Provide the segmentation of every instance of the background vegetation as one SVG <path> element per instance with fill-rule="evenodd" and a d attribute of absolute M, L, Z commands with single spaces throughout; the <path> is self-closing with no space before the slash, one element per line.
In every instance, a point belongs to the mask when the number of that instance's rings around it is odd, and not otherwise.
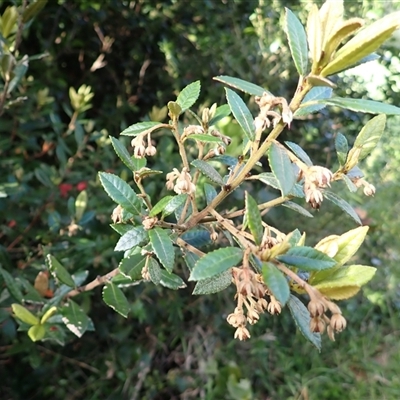
<path fill-rule="evenodd" d="M 112 251 L 118 236 L 109 226 L 113 206 L 98 182 L 97 172 L 101 170 L 123 175 L 127 173 L 112 151 L 109 136 L 117 137 L 125 127 L 140 120 L 166 115 L 164 106 L 177 91 L 192 81 L 200 79 L 203 87 L 201 101 L 205 106 L 224 101 L 224 90 L 211 77 L 222 74 L 240 77 L 265 87 L 276 95 L 289 97 L 295 88 L 296 77 L 280 22 L 285 5 L 303 18 L 309 5 L 307 1 L 260 0 L 200 1 L 59 0 L 49 2 L 35 19 L 26 25 L 18 53 L 30 57 L 27 71 L 12 94 L 15 103 L 6 108 L 0 118 L 0 261 L 2 268 L 17 278 L 21 284 L 33 283 L 39 271 L 44 270 L 44 256 L 51 252 L 73 273 L 86 270 L 92 279 L 117 266 L 120 254 Z M 399 333 L 400 279 L 398 238 L 400 227 L 397 208 L 400 191 L 397 179 L 400 162 L 400 120 L 391 116 L 386 135 L 364 169 L 377 187 L 377 195 L 367 202 L 355 195 L 348 198 L 364 220 L 372 224 L 372 231 L 359 254 L 360 262 L 377 266 L 378 274 L 361 295 L 340 305 L 351 326 L 332 343 L 325 340 L 321 355 L 299 335 L 290 319 L 268 317 L 258 324 L 251 341 L 243 343 L 232 340 L 232 330 L 224 321 L 231 308 L 233 292 L 228 291 L 206 298 L 191 296 L 192 287 L 176 292 L 149 285 L 138 285 L 127 293 L 131 303 L 131 317 L 124 319 L 103 304 L 99 289 L 79 296 L 80 305 L 89 312 L 96 330 L 78 339 L 71 334 L 65 338 L 65 347 L 48 343 L 34 344 L 24 333 L 20 333 L 8 310 L 10 300 L 4 298 L 4 281 L 0 279 L 0 398 L 5 399 L 299 399 L 400 399 L 400 354 Z M 341 131 L 356 134 L 364 116 L 338 110 L 317 114 L 310 120 L 296 122 L 289 133 L 290 139 L 304 146 L 316 162 L 330 164 L 334 134 Z M 350 91 L 398 105 L 400 101 L 399 37 L 381 49 L 382 78 L 347 74 L 337 78 L 338 88 L 348 95 Z M 353 227 L 351 220 L 340 220 L 338 211 L 326 204 L 311 222 L 286 210 L 272 214 L 285 232 L 299 225 L 312 234 L 308 238 L 310 245 L 327 233 L 341 233 Z M 374 19 L 400 7 L 399 1 L 347 1 L 347 13 Z M 75 119 L 69 96 L 70 87 L 77 89 L 83 84 L 89 85 L 93 91 L 92 107 Z M 88 192 L 88 205 L 78 227 L 72 224 L 76 197 L 83 189 Z M 175 153 L 172 141 L 160 136 L 159 145 L 163 150 L 154 162 L 160 170 Z M 234 137 L 239 128 L 228 121 L 221 129 Z M 4 1 L 0 7 L 1 15 L 9 5 L 21 5 L 19 1 Z M 163 181 L 153 179 L 153 194 L 162 189 Z M 257 195 L 268 197 L 269 193 L 264 190 Z"/>

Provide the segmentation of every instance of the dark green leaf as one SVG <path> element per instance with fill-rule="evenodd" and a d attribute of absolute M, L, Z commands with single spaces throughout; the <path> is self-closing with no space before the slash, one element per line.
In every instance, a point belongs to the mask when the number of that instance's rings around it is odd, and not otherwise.
<path fill-rule="evenodd" d="M 226 88 L 226 98 L 229 105 L 231 109 L 233 115 L 243 130 L 246 136 L 250 141 L 254 140 L 255 132 L 254 118 L 253 117 L 246 105 L 239 95 L 230 89 Z"/>
<path fill-rule="evenodd" d="M 270 94 L 271 94 L 269 91 L 259 86 L 241 79 L 233 77 L 227 76 L 218 76 L 213 78 L 213 79 L 226 84 L 234 88 L 249 94 L 252 95 L 261 97 L 266 92 Z"/>
<path fill-rule="evenodd" d="M 141 273 L 145 265 L 146 257 L 140 254 L 134 254 L 127 258 L 122 259 L 119 265 L 119 269 L 121 274 L 126 277 L 134 281 L 143 279 Z"/>
<path fill-rule="evenodd" d="M 289 141 L 285 141 L 285 143 L 293 152 L 296 156 L 308 166 L 312 166 L 313 164 L 310 158 L 306 152 L 298 145 L 295 143 Z"/>
<path fill-rule="evenodd" d="M 335 142 L 335 147 L 338 158 L 338 160 L 341 166 L 345 164 L 347 156 L 348 150 L 348 142 L 346 138 L 343 134 L 339 133 L 336 135 Z"/>
<path fill-rule="evenodd" d="M 182 206 L 186 201 L 188 196 L 186 193 L 175 196 L 174 195 L 166 205 L 164 209 L 162 214 L 164 217 L 169 215 L 171 214 L 177 209 Z"/>
<path fill-rule="evenodd" d="M 37 15 L 44 7 L 47 3 L 47 0 L 41 0 L 39 1 L 33 2 L 26 7 L 22 15 L 22 20 L 24 24 L 26 23 Z"/>
<path fill-rule="evenodd" d="M 173 269 L 175 261 L 175 252 L 173 247 L 172 242 L 166 230 L 156 227 L 148 231 L 150 242 L 156 255 L 163 266 L 171 273 Z"/>
<path fill-rule="evenodd" d="M 170 196 L 166 196 L 163 198 L 158 202 L 157 202 L 151 210 L 149 214 L 150 217 L 156 216 L 158 214 L 162 212 L 170 200 L 174 198 L 174 196 L 168 195 Z"/>
<path fill-rule="evenodd" d="M 315 333 L 311 332 L 310 327 L 310 322 L 311 318 L 308 309 L 304 305 L 296 296 L 290 295 L 290 298 L 288 302 L 288 306 L 292 316 L 295 322 L 297 327 L 304 337 L 308 340 L 321 352 L 321 336 L 319 333 Z"/>
<path fill-rule="evenodd" d="M 10 274 L 0 266 L 0 273 L 2 276 L 4 280 L 6 286 L 11 295 L 19 302 L 22 303 L 23 299 L 23 295 L 20 289 L 12 275 Z"/>
<path fill-rule="evenodd" d="M 148 260 L 148 262 L 147 266 L 151 281 L 156 285 L 160 284 L 161 278 L 161 269 L 159 264 L 154 258 L 150 257 Z"/>
<path fill-rule="evenodd" d="M 145 157 L 141 158 L 137 158 L 133 156 L 134 157 L 131 157 L 132 162 L 135 167 L 135 171 L 138 171 L 145 167 L 146 167 L 147 163 L 147 159 Z"/>
<path fill-rule="evenodd" d="M 262 182 L 274 188 L 275 189 L 280 190 L 277 179 L 275 177 L 272 173 L 262 173 L 256 176 L 254 176 Z M 299 184 L 295 184 L 289 194 L 290 195 L 301 198 L 305 197 L 303 189 Z"/>
<path fill-rule="evenodd" d="M 209 122 L 209 126 L 215 125 L 218 122 L 222 119 L 230 115 L 231 113 L 231 111 L 229 105 L 225 104 L 224 105 L 217 107 L 217 108 L 214 115 L 210 120 Z"/>
<path fill-rule="evenodd" d="M 139 215 L 141 212 L 141 202 L 131 187 L 123 180 L 117 176 L 113 174 L 104 172 L 99 172 L 99 177 L 102 184 L 105 190 L 112 200 L 123 207 L 127 211 L 135 215 Z"/>
<path fill-rule="evenodd" d="M 114 230 L 121 235 L 122 235 L 131 230 L 133 225 L 129 224 L 117 223 L 119 224 L 110 224 L 110 227 Z"/>
<path fill-rule="evenodd" d="M 208 205 L 211 203 L 213 199 L 217 196 L 217 192 L 213 186 L 207 183 L 205 183 L 204 186 L 204 191 L 207 204 Z"/>
<path fill-rule="evenodd" d="M 199 260 L 196 264 L 191 273 L 189 279 L 191 281 L 196 281 L 204 279 L 210 278 L 218 274 L 223 272 L 236 265 L 241 261 L 243 256 L 243 252 L 241 249 L 233 247 L 227 247 L 210 252 L 201 258 Z"/>
<path fill-rule="evenodd" d="M 197 229 L 197 228 L 191 230 L 184 233 L 181 237 L 184 241 L 193 246 L 197 248 L 204 246 L 210 243 L 211 239 L 210 238 L 210 234 L 208 230 L 201 228 Z"/>
<path fill-rule="evenodd" d="M 133 227 L 128 231 L 122 235 L 118 241 L 114 250 L 117 251 L 125 251 L 130 249 L 141 244 L 145 241 L 148 240 L 148 236 L 147 232 L 142 225 L 138 227 Z"/>
<path fill-rule="evenodd" d="M 222 141 L 220 138 L 206 134 L 192 134 L 187 137 L 188 139 L 192 139 L 200 141 L 207 143 L 222 143 Z"/>
<path fill-rule="evenodd" d="M 188 109 L 195 103 L 199 96 L 201 86 L 200 81 L 195 81 L 187 86 L 182 90 L 178 96 L 176 101 L 180 106 L 183 112 Z"/>
<path fill-rule="evenodd" d="M 279 188 L 281 190 L 282 196 L 286 196 L 290 194 L 296 182 L 296 176 L 294 172 L 292 164 L 286 150 L 274 143 L 272 143 L 268 151 L 269 163 L 272 171 L 278 182 Z"/>
<path fill-rule="evenodd" d="M 307 94 L 304 98 L 300 106 L 294 113 L 295 118 L 307 116 L 311 113 L 317 112 L 326 107 L 324 104 L 315 104 L 315 100 L 330 98 L 332 94 L 332 88 L 326 87 L 313 87 Z M 314 104 L 307 104 L 312 103 Z"/>
<path fill-rule="evenodd" d="M 362 223 L 358 215 L 355 211 L 352 206 L 343 199 L 334 193 L 332 192 L 324 191 L 323 195 L 324 195 L 325 198 L 333 203 L 343 210 L 347 214 L 351 217 L 360 225 L 362 225 Z"/>
<path fill-rule="evenodd" d="M 227 270 L 210 278 L 205 279 L 197 282 L 192 294 L 195 295 L 211 294 L 219 292 L 227 288 L 232 282 L 232 275 L 231 270 Z"/>
<path fill-rule="evenodd" d="M 347 98 L 336 97 L 329 99 L 317 100 L 315 104 L 321 104 L 340 107 L 343 108 L 358 112 L 370 113 L 375 114 L 400 115 L 400 108 L 392 105 L 370 100 Z"/>
<path fill-rule="evenodd" d="M 132 160 L 131 156 L 128 152 L 126 148 L 121 141 L 114 137 L 110 136 L 111 141 L 115 152 L 117 155 L 126 166 L 132 171 L 136 171 L 136 166 Z"/>
<path fill-rule="evenodd" d="M 159 122 L 149 121 L 144 121 L 146 122 L 141 122 L 134 124 L 130 126 L 120 133 L 121 135 L 130 136 L 135 136 L 146 131 L 150 129 L 157 129 L 154 127 L 158 126 L 162 126 L 163 124 Z"/>
<path fill-rule="evenodd" d="M 222 186 L 224 183 L 222 178 L 220 174 L 216 171 L 214 167 L 213 167 L 208 163 L 202 160 L 195 160 L 190 163 L 194 166 L 194 167 L 201 171 L 204 175 L 214 182 Z"/>
<path fill-rule="evenodd" d="M 197 254 L 194 253 L 187 250 L 182 249 L 182 251 L 183 257 L 190 272 L 191 271 L 192 271 L 196 263 L 200 258 Z"/>
<path fill-rule="evenodd" d="M 75 283 L 72 277 L 66 269 L 66 268 L 62 266 L 54 256 L 48 254 L 47 258 L 49 267 L 49 269 L 54 278 L 70 287 L 75 287 Z"/>
<path fill-rule="evenodd" d="M 308 60 L 308 50 L 307 39 L 305 31 L 303 26 L 299 20 L 296 16 L 290 9 L 286 8 L 285 29 L 288 39 L 289 45 L 291 52 L 296 68 L 300 75 L 304 76 L 307 72 Z"/>
<path fill-rule="evenodd" d="M 84 334 L 87 329 L 89 323 L 89 319 L 85 312 L 74 302 L 70 299 L 65 306 L 60 309 L 62 316 L 62 320 L 68 329 L 78 337 L 80 337 Z"/>
<path fill-rule="evenodd" d="M 246 191 L 245 194 L 245 215 L 248 226 L 254 238 L 256 245 L 260 245 L 263 237 L 264 228 L 263 228 L 261 215 L 257 203 L 251 195 Z"/>
<path fill-rule="evenodd" d="M 307 210 L 296 203 L 289 201 L 287 201 L 283 203 L 282 206 L 286 207 L 303 215 L 310 218 L 313 218 L 313 215 Z"/>
<path fill-rule="evenodd" d="M 128 301 L 125 296 L 121 289 L 116 285 L 110 282 L 104 286 L 103 291 L 103 299 L 106 304 L 113 309 L 122 316 L 126 318 L 129 312 L 130 308 Z"/>
<path fill-rule="evenodd" d="M 275 298 L 283 305 L 285 305 L 289 298 L 290 290 L 288 282 L 285 276 L 276 266 L 271 263 L 262 263 L 262 273 L 264 282 Z"/>
<path fill-rule="evenodd" d="M 317 271 L 331 268 L 337 263 L 334 259 L 328 256 L 324 253 L 311 247 L 303 246 L 297 246 L 289 249 L 287 253 L 278 256 L 275 258 L 284 263 L 298 268 L 303 270 L 310 271 Z"/>
<path fill-rule="evenodd" d="M 175 290 L 182 289 L 180 288 L 184 288 L 187 286 L 183 280 L 178 276 L 172 273 L 168 273 L 168 272 L 164 270 L 160 270 L 161 274 L 160 284 L 165 287 Z"/>

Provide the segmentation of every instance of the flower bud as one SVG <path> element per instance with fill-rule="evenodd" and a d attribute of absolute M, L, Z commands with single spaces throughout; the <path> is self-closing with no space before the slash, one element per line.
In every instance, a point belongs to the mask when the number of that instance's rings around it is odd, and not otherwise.
<path fill-rule="evenodd" d="M 326 325 L 324 320 L 317 316 L 314 316 L 310 321 L 310 328 L 311 332 L 318 333 L 323 333 L 325 330 Z"/>
<path fill-rule="evenodd" d="M 317 317 L 322 316 L 325 312 L 326 310 L 324 305 L 321 301 L 315 300 L 311 300 L 308 304 L 308 309 L 310 313 L 311 317 Z"/>
<path fill-rule="evenodd" d="M 335 332 L 341 332 L 346 328 L 347 324 L 346 319 L 340 314 L 333 314 L 330 321 L 330 325 Z"/>
<path fill-rule="evenodd" d="M 235 340 L 237 338 L 242 341 L 245 340 L 249 339 L 251 337 L 249 332 L 245 326 L 239 326 L 235 332 L 234 336 Z"/>

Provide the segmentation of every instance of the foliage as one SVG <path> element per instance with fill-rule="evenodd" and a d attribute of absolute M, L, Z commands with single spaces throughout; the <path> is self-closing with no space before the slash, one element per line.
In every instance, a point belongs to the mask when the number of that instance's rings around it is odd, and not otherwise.
<path fill-rule="evenodd" d="M 319 349 L 321 336 L 312 329 L 321 329 L 302 302 L 306 293 L 334 311 L 329 324 L 339 330 L 341 310 L 331 300 L 351 297 L 374 275 L 374 268 L 347 262 L 361 245 L 367 230 L 359 227 L 331 237 L 331 232 L 314 247 L 307 246 L 301 231 L 310 230 L 315 244 L 324 235 L 308 222 L 288 231 L 285 224 L 272 222 L 274 213 L 281 213 L 281 204 L 303 215 L 316 216 L 303 202 L 317 208 L 325 197 L 359 223 L 359 213 L 353 210 L 334 181 L 344 181 L 352 196 L 359 185 L 370 195 L 375 188 L 364 179 L 356 165 L 373 150 L 383 132 L 386 119 L 382 114 L 365 123 L 353 145 L 351 135 L 337 135 L 335 142 L 338 164 L 335 174 L 319 166 L 322 154 L 299 140 L 300 126 L 319 126 L 321 115 L 327 116 L 326 105 L 364 112 L 396 114 L 398 108 L 365 100 L 347 99 L 335 77 L 324 76 L 329 69 L 346 68 L 344 52 L 356 63 L 349 42 L 345 51 L 331 52 L 332 59 L 308 60 L 307 46 L 315 46 L 311 21 L 305 30 L 293 11 L 287 10 L 283 23 L 293 59 L 289 80 L 265 80 L 260 73 L 271 59 L 266 39 L 260 62 L 246 73 L 237 54 L 234 74 L 248 80 L 235 78 L 216 68 L 216 81 L 259 98 L 250 97 L 249 106 L 233 89 L 226 88 L 226 106 L 198 106 L 196 115 L 191 109 L 196 102 L 218 98 L 218 85 L 205 85 L 204 76 L 212 76 L 212 63 L 202 79 L 186 86 L 172 102 L 165 81 L 136 103 L 128 86 L 117 108 L 112 100 L 113 89 L 101 91 L 93 76 L 104 73 L 103 57 L 111 64 L 119 42 L 99 34 L 102 50 L 92 49 L 80 68 L 88 72 L 76 81 L 77 69 L 57 76 L 48 57 L 31 55 L 23 39 L 31 27 L 32 7 L 7 10 L 14 24 L 13 34 L 4 35 L 3 80 L 3 100 L 2 131 L 12 131 L 12 138 L 2 139 L 2 163 L 7 178 L 1 182 L 4 242 L 1 263 L 2 300 L 1 318 L 4 335 L 16 340 L 14 317 L 20 329 L 28 334 L 13 351 L 29 352 L 30 365 L 42 365 L 38 353 L 51 354 L 51 343 L 66 344 L 66 356 L 75 336 L 92 343 L 92 347 L 108 346 L 108 336 L 117 342 L 106 357 L 108 369 L 80 365 L 95 376 L 121 374 L 117 379 L 128 384 L 137 371 L 129 366 L 145 366 L 147 380 L 135 388 L 135 392 L 162 393 L 156 371 L 147 370 L 159 351 L 168 352 L 159 345 L 139 349 L 119 366 L 120 354 L 135 346 L 121 320 L 107 313 L 107 319 L 97 318 L 105 312 L 95 288 L 103 284 L 103 301 L 122 315 L 135 318 L 135 339 L 143 338 L 144 331 L 165 343 L 185 342 L 184 336 L 169 333 L 170 325 L 176 327 L 192 317 L 187 305 L 194 301 L 184 294 L 162 292 L 166 299 L 152 303 L 148 299 L 162 298 L 160 286 L 173 289 L 188 287 L 195 294 L 209 294 L 228 289 L 205 304 L 206 317 L 216 322 L 212 328 L 197 325 L 193 344 L 200 344 L 202 335 L 220 335 L 228 342 L 229 331 L 215 316 L 226 312 L 215 298 L 229 305 L 233 286 L 239 291 L 238 302 L 247 306 L 247 317 L 258 324 L 251 329 L 253 351 L 266 345 L 261 332 L 267 321 L 259 320 L 260 310 L 252 307 L 257 297 L 245 294 L 248 273 L 251 285 L 267 293 L 266 311 L 277 313 L 286 302 L 299 330 Z M 227 389 L 230 397 L 250 398 L 263 390 L 277 396 L 290 396 L 288 387 L 277 393 L 276 382 L 253 388 L 237 363 L 223 369 L 223 353 L 204 360 L 208 382 L 207 396 L 222 397 Z M 65 5 L 56 9 L 58 15 L 85 12 L 92 17 L 102 15 L 92 8 L 94 2 L 81 2 L 79 6 Z M 195 75 L 182 77 L 182 65 L 168 58 L 174 88 L 185 86 Z M 168 365 L 170 383 L 177 393 L 194 386 L 189 375 L 179 380 Z M 138 124 L 127 124 L 127 112 L 143 118 L 140 107 L 164 103 L 167 107 L 154 110 Z M 151 26 L 167 12 L 178 12 L 180 8 L 156 7 L 145 3 L 143 13 L 152 13 Z M 76 49 L 79 41 L 73 30 L 59 38 L 66 59 L 69 43 Z M 117 205 L 111 231 L 106 226 L 111 204 L 105 197 L 100 185 Z M 374 38 L 354 35 L 354 48 L 375 46 Z M 287 108 L 285 101 L 290 95 L 295 68 L 300 76 L 298 90 Z M 395 28 L 386 22 L 384 32 L 373 30 L 378 42 Z M 295 328 L 286 311 L 282 316 L 287 335 Z M 169 36 L 160 47 L 165 54 L 174 55 Z M 190 38 L 204 50 L 210 48 L 210 41 Z M 164 173 L 170 172 L 170 193 L 163 185 Z M 236 311 L 227 318 L 234 326 L 241 316 Z M 134 156 L 130 154 L 126 136 L 133 136 Z M 336 32 L 320 46 L 338 42 Z M 235 334 L 240 338 L 247 336 L 246 326 Z M 262 199 L 262 191 L 275 194 L 273 198 Z M 98 339 L 84 333 L 96 328 Z M 32 347 L 29 340 L 50 342 Z M 190 57 L 183 46 L 178 58 Z M 120 6 L 115 3 L 108 9 L 117 14 Z M 114 73 L 122 87 L 121 68 Z M 230 114 L 237 120 L 224 128 Z M 38 78 L 44 65 L 50 73 Z M 87 351 L 76 357 L 94 357 Z M 18 31 L 25 32 L 18 46 Z M 289 60 L 283 51 L 278 60 Z M 98 111 L 101 97 L 106 106 Z M 254 16 L 262 13 L 262 1 Z M 160 323 L 168 311 L 168 323 Z M 299 381 L 293 394 L 304 386 Z M 242 347 L 248 355 L 252 347 Z M 144 279 L 156 285 L 143 285 Z M 121 162 L 116 162 L 111 147 Z M 114 392 L 111 384 L 105 393 Z M 170 121 L 163 122 L 168 111 Z M 78 16 L 72 24 L 80 25 Z M 281 6 L 272 9 L 280 14 Z M 237 280 L 232 284 L 232 271 Z M 258 106 L 260 114 L 253 118 Z"/>

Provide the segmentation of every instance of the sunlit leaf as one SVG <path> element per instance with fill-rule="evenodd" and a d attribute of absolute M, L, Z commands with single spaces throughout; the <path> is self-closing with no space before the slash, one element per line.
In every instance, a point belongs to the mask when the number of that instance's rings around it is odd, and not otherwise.
<path fill-rule="evenodd" d="M 154 130 L 163 127 L 164 124 L 160 123 L 161 122 L 149 121 L 147 121 L 143 122 L 135 123 L 124 130 L 120 133 L 121 135 L 130 136 L 135 136 L 148 130 Z"/>
<path fill-rule="evenodd" d="M 28 331 L 28 335 L 30 339 L 34 342 L 38 341 L 43 339 L 46 333 L 46 329 L 45 329 L 44 325 L 39 324 L 37 325 L 31 326 Z"/>
<path fill-rule="evenodd" d="M 219 173 L 215 170 L 215 168 L 205 161 L 196 159 L 198 160 L 196 160 L 192 161 L 192 165 L 199 170 L 207 177 L 214 182 L 222 186 L 224 184 L 223 179 Z"/>
<path fill-rule="evenodd" d="M 182 109 L 181 112 L 183 112 L 188 109 L 195 103 L 199 96 L 201 86 L 200 81 L 195 81 L 184 88 L 179 94 L 176 101 Z"/>
<path fill-rule="evenodd" d="M 292 151 L 296 156 L 308 166 L 312 166 L 313 164 L 310 158 L 306 152 L 298 145 L 295 143 L 289 141 L 285 141 L 285 143 Z"/>
<path fill-rule="evenodd" d="M 161 285 L 170 289 L 176 290 L 187 287 L 185 283 L 179 276 L 172 273 L 168 273 L 167 271 L 161 269 L 160 274 L 161 272 L 160 283 Z"/>
<path fill-rule="evenodd" d="M 265 92 L 271 94 L 269 91 L 261 87 L 250 82 L 248 82 L 239 78 L 232 77 L 228 76 L 219 76 L 212 78 L 215 80 L 219 81 L 248 94 L 261 97 Z"/>
<path fill-rule="evenodd" d="M 103 299 L 106 304 L 113 309 L 118 313 L 124 317 L 127 318 L 130 308 L 128 301 L 125 296 L 121 289 L 116 285 L 110 282 L 104 286 L 103 291 Z"/>
<path fill-rule="evenodd" d="M 141 202 L 132 188 L 123 180 L 117 176 L 113 174 L 104 172 L 99 172 L 99 177 L 102 184 L 106 192 L 111 198 L 115 202 L 120 205 L 127 211 L 135 215 L 139 215 L 141 212 Z"/>
<path fill-rule="evenodd" d="M 328 191 L 324 191 L 323 194 L 325 198 L 333 203 L 343 210 L 348 215 L 354 219 L 359 225 L 363 225 L 358 215 L 355 211 L 353 207 L 343 199 L 334 193 Z"/>
<path fill-rule="evenodd" d="M 146 257 L 140 254 L 134 254 L 129 257 L 122 259 L 119 265 L 119 269 L 121 274 L 126 277 L 134 281 L 142 279 L 141 273 L 146 261 Z"/>
<path fill-rule="evenodd" d="M 66 268 L 61 265 L 55 257 L 49 254 L 47 257 L 48 262 L 50 271 L 53 276 L 62 283 L 63 283 L 71 287 L 75 287 L 75 283 L 72 277 L 66 269 Z"/>
<path fill-rule="evenodd" d="M 335 147 L 339 162 L 342 167 L 345 164 L 347 156 L 348 150 L 348 142 L 346 138 L 343 134 L 339 133 L 336 135 L 335 142 Z"/>
<path fill-rule="evenodd" d="M 137 169 L 135 164 L 132 160 L 131 156 L 128 152 L 125 146 L 120 140 L 114 137 L 110 136 L 111 142 L 115 152 L 122 162 L 132 171 L 136 171 Z"/>
<path fill-rule="evenodd" d="M 160 284 L 161 278 L 161 269 L 159 263 L 152 257 L 151 256 L 148 260 L 147 266 L 149 275 L 152 282 L 156 285 Z"/>
<path fill-rule="evenodd" d="M 79 338 L 84 334 L 88 327 L 89 319 L 85 312 L 73 301 L 69 300 L 65 306 L 60 309 L 62 316 L 62 320 L 68 329 Z"/>
<path fill-rule="evenodd" d="M 290 49 L 292 57 L 294 61 L 296 68 L 300 75 L 304 75 L 307 73 L 308 61 L 308 52 L 307 39 L 305 31 L 303 26 L 295 14 L 289 9 L 285 8 L 286 12 L 285 19 L 285 29 L 288 39 Z"/>
<path fill-rule="evenodd" d="M 172 242 L 166 230 L 156 227 L 148 231 L 149 238 L 154 252 L 163 266 L 171 273 L 173 269 L 175 262 L 175 252 L 173 247 Z"/>
<path fill-rule="evenodd" d="M 254 140 L 255 130 L 254 119 L 251 113 L 246 105 L 239 95 L 230 89 L 226 88 L 226 98 L 229 105 L 231 109 L 233 115 L 243 130 L 246 136 L 250 141 Z"/>
<path fill-rule="evenodd" d="M 37 317 L 33 314 L 26 308 L 19 304 L 14 303 L 11 306 L 13 312 L 16 317 L 23 322 L 29 325 L 36 325 L 40 323 L 40 321 L 38 317 Z"/>
<path fill-rule="evenodd" d="M 147 240 L 148 240 L 148 235 L 146 230 L 141 226 L 133 227 L 128 231 L 121 236 L 116 245 L 114 251 L 125 251 L 130 249 L 141 244 Z"/>

